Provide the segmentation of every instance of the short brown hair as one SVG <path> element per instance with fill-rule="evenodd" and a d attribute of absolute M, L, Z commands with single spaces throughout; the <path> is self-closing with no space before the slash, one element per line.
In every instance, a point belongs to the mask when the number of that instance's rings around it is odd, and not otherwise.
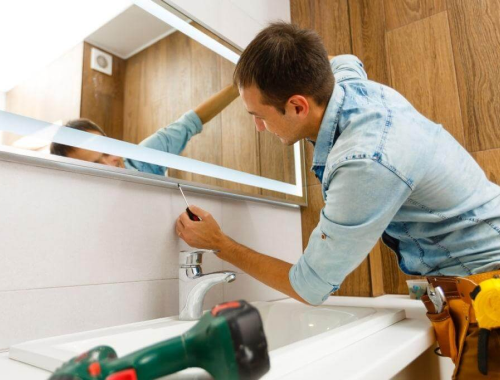
<path fill-rule="evenodd" d="M 80 118 L 81 119 L 76 119 L 68 121 L 65 125 L 67 127 L 78 130 L 87 132 L 91 131 L 95 131 L 99 133 L 104 136 L 107 136 L 103 130 L 96 124 L 88 119 Z M 67 145 L 52 142 L 50 146 L 50 153 L 55 155 L 67 157 L 69 152 L 74 148 Z"/>
<path fill-rule="evenodd" d="M 333 91 L 334 79 L 326 50 L 319 35 L 314 31 L 301 28 L 295 25 L 283 22 L 277 22 L 271 24 L 259 33 L 243 52 L 236 66 L 233 79 L 236 86 L 243 87 L 256 84 L 263 96 L 265 104 L 274 106 L 284 114 L 285 112 L 284 106 L 290 97 L 297 94 L 311 96 L 319 106 L 327 104 Z"/>

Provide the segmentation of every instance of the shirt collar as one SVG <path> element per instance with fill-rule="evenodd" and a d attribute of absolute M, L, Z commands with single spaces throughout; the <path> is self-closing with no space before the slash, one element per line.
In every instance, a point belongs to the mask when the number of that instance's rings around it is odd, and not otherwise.
<path fill-rule="evenodd" d="M 312 161 L 313 166 L 323 166 L 326 164 L 327 158 L 333 146 L 339 135 L 339 128 L 338 126 L 340 111 L 342 104 L 344 92 L 342 86 L 335 86 L 333 93 L 327 105 L 320 127 L 316 141 L 314 144 L 313 163 Z"/>

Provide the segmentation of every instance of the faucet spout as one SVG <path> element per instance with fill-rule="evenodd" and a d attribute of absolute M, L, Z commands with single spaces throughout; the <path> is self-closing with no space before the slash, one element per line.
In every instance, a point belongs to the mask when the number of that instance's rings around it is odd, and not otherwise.
<path fill-rule="evenodd" d="M 227 283 L 233 282 L 236 278 L 235 272 L 228 272 L 224 271 L 207 274 L 203 274 L 200 266 L 182 266 L 179 272 L 179 320 L 196 320 L 200 319 L 203 313 L 203 301 L 207 292 L 215 285 L 226 282 Z"/>

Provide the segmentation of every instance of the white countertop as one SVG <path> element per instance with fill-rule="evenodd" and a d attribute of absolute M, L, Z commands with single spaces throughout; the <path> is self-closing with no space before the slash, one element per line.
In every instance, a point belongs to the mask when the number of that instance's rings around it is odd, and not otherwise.
<path fill-rule="evenodd" d="M 405 310 L 407 318 L 368 337 L 357 343 L 350 346 L 335 354 L 322 358 L 291 374 L 287 375 L 284 379 L 324 378 L 327 373 L 329 378 L 353 379 L 387 379 L 392 377 L 414 360 L 434 344 L 435 339 L 432 327 L 425 315 L 425 309 L 421 301 L 411 300 L 408 296 L 396 295 L 387 295 L 374 298 L 358 297 L 330 297 L 325 304 L 341 306 L 373 307 Z M 10 380 L 46 380 L 50 376 L 49 372 L 9 359 L 7 353 L 1 353 L 0 358 L 0 372 L 3 378 Z"/>

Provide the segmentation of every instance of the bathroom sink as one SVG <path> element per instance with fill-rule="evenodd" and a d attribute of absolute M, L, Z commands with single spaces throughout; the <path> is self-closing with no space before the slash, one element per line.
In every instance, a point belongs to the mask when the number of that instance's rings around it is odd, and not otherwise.
<path fill-rule="evenodd" d="M 319 307 L 306 306 L 294 300 L 288 299 L 280 301 L 252 303 L 261 314 L 268 343 L 271 361 L 271 371 L 263 378 L 268 379 L 279 378 L 308 364 L 342 349 L 405 318 L 404 310 L 396 310 L 331 306 L 327 303 Z M 108 345 L 114 348 L 120 357 L 141 348 L 181 334 L 198 322 L 194 321 L 180 321 L 175 317 L 171 317 L 97 330 L 28 342 L 10 348 L 10 358 L 52 371 L 71 358 L 98 345 Z M 207 373 L 200 369 L 189 369 L 164 379 L 188 378 L 210 379 Z"/>

